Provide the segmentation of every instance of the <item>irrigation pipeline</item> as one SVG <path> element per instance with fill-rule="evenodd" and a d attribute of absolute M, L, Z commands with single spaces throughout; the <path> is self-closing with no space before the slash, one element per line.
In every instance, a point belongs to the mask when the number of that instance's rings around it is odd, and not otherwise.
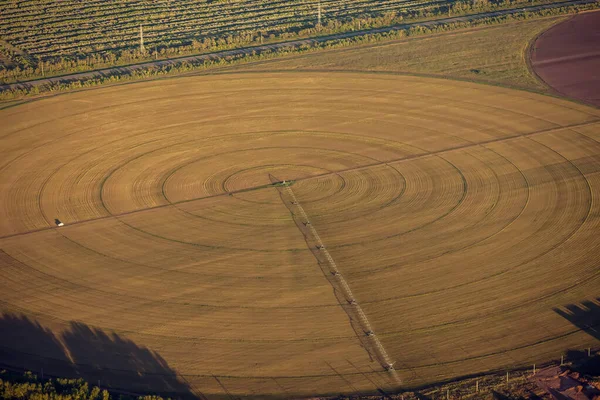
<path fill-rule="evenodd" d="M 361 342 L 367 342 L 367 345 L 375 349 L 374 353 L 377 360 L 380 364 L 391 376 L 395 383 L 399 385 L 401 381 L 397 371 L 393 369 L 393 363 L 378 337 L 373 330 L 371 325 L 363 310 L 357 301 L 352 291 L 337 265 L 331 256 L 321 238 L 309 219 L 304 209 L 296 197 L 290 186 L 287 185 L 280 188 L 280 193 L 284 202 L 294 215 L 293 209 L 297 210 L 302 218 L 301 225 L 296 221 L 299 228 L 303 231 L 301 226 L 305 227 L 312 237 L 311 241 L 304 232 L 307 244 L 319 262 L 319 255 L 324 256 L 328 264 L 329 271 L 324 271 L 335 291 L 335 282 L 341 289 L 342 295 L 341 304 L 348 315 L 351 321 L 359 321 L 360 329 L 357 333 Z M 283 195 L 283 191 L 287 192 L 292 201 L 287 203 Z"/>

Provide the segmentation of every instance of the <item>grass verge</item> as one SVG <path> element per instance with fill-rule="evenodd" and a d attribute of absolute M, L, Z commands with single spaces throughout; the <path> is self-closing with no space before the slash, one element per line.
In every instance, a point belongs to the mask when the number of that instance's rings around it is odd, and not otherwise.
<path fill-rule="evenodd" d="M 433 35 L 410 37 L 392 42 L 326 51 L 291 57 L 270 60 L 230 67 L 227 71 L 276 70 L 298 70 L 375 71 L 422 74 L 483 82 L 537 91 L 548 91 L 547 87 L 531 74 L 527 64 L 527 52 L 528 44 L 549 27 L 567 18 L 562 16 L 508 23 L 497 26 L 487 26 Z"/>
<path fill-rule="evenodd" d="M 469 79 L 540 91 L 545 87 L 527 70 L 526 51 L 529 40 L 564 16 L 600 7 L 599 2 L 582 5 L 574 5 L 536 11 L 526 11 L 466 21 L 436 24 L 428 26 L 420 25 L 401 30 L 378 33 L 370 33 L 349 38 L 315 41 L 297 46 L 283 46 L 259 52 L 223 54 L 215 58 L 177 61 L 161 66 L 150 65 L 139 69 L 114 71 L 101 76 L 85 77 L 72 80 L 8 89 L 0 92 L 0 100 L 11 100 L 43 94 L 69 91 L 101 85 L 148 79 L 154 79 L 168 75 L 211 72 L 229 66 L 246 64 L 301 55 L 313 55 L 323 50 L 340 49 L 367 45 L 371 51 L 340 61 L 330 62 L 324 54 L 325 59 L 312 58 L 308 61 L 313 69 L 315 65 L 322 70 L 347 69 L 350 64 L 353 70 L 395 71 L 439 75 L 462 79 Z M 465 36 L 464 30 L 471 32 L 484 31 L 483 36 L 478 37 L 479 43 L 473 40 L 474 36 Z M 394 45 L 398 41 L 413 44 L 400 50 Z M 420 47 L 418 39 L 432 39 Z M 485 28 L 506 28 L 489 32 Z M 406 36 L 416 41 L 406 42 Z M 390 45 L 390 49 L 385 49 L 385 45 Z"/>

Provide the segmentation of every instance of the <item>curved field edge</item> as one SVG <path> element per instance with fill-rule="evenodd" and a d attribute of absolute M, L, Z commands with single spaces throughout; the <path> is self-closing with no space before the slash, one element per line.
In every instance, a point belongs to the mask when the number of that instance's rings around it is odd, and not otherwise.
<path fill-rule="evenodd" d="M 597 46 L 594 46 L 595 27 L 600 20 L 600 13 L 596 12 L 571 16 L 541 33 L 531 41 L 528 53 L 528 65 L 533 75 L 556 95 L 595 107 L 600 107 L 600 100 L 597 95 L 597 91 L 600 84 L 595 74 L 598 64 Z M 563 38 L 563 42 L 559 46 L 555 42 Z M 540 57 L 537 52 L 543 52 Z"/>

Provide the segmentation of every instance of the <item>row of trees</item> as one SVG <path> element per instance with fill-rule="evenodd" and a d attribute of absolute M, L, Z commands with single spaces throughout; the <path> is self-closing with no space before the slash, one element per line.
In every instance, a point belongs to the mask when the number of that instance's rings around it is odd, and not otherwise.
<path fill-rule="evenodd" d="M 90 387 L 86 382 L 81 379 L 51 379 L 44 381 L 40 379 L 34 374 L 30 372 L 21 375 L 4 370 L 0 372 L 0 399 L 7 400 L 20 399 L 43 400 L 108 400 L 112 398 L 110 394 L 107 390 L 102 390 L 96 386 Z"/>
<path fill-rule="evenodd" d="M 32 86 L 0 92 L 0 100 L 12 99 L 49 92 L 60 92 L 118 82 L 142 79 L 180 73 L 221 67 L 238 63 L 270 59 L 288 54 L 296 54 L 315 51 L 322 49 L 331 49 L 355 45 L 375 43 L 386 40 L 393 40 L 408 36 L 422 35 L 484 25 L 490 25 L 534 18 L 572 13 L 597 8 L 600 3 L 592 3 L 585 5 L 576 5 L 559 7 L 532 12 L 528 12 L 483 18 L 470 21 L 465 21 L 429 26 L 414 26 L 408 29 L 390 31 L 378 33 L 369 33 L 341 39 L 335 39 L 296 46 L 284 46 L 274 50 L 265 50 L 260 52 L 242 53 L 204 60 L 181 61 L 157 67 L 151 65 L 144 68 L 132 70 L 125 69 L 120 71 L 84 79 L 80 79 L 36 86 Z"/>
<path fill-rule="evenodd" d="M 318 4 L 322 2 L 323 16 L 332 19 L 379 16 L 388 11 L 409 8 L 415 10 L 426 6 L 425 0 L 388 0 L 384 2 L 373 0 L 304 0 L 300 3 L 281 0 L 239 0 L 223 2 L 213 2 L 182 0 L 175 2 L 164 0 L 135 0 L 124 2 L 113 0 L 79 2 L 72 0 L 67 0 L 51 5 L 46 1 L 32 0 L 10 0 L 0 4 L 0 14 L 4 16 L 0 23 L 0 35 L 18 47 L 38 57 L 69 56 L 77 52 L 89 53 L 106 51 L 111 52 L 137 46 L 136 34 L 140 23 L 149 28 L 147 40 L 151 45 L 174 47 L 187 44 L 193 39 L 208 37 L 220 38 L 230 35 L 236 36 L 251 33 L 278 34 L 284 32 L 291 32 L 316 24 Z M 20 7 L 8 7 L 12 2 Z"/>
<path fill-rule="evenodd" d="M 323 19 L 322 25 L 316 25 L 312 22 L 302 27 L 282 25 L 270 30 L 245 30 L 238 32 L 225 32 L 221 35 L 164 40 L 150 34 L 144 38 L 146 52 L 141 52 L 135 39 L 136 31 L 132 32 L 132 42 L 119 48 L 101 51 L 77 51 L 67 55 L 43 55 L 27 58 L 7 48 L 0 43 L 0 54 L 10 61 L 0 68 L 0 82 L 7 83 L 92 70 L 158 59 L 174 58 L 187 55 L 221 51 L 231 49 L 306 37 L 369 29 L 400 24 L 421 19 L 429 19 L 442 16 L 451 16 L 511 7 L 524 3 L 530 3 L 532 0 L 462 0 L 452 3 L 442 3 L 424 8 L 416 8 L 412 10 L 390 10 L 374 16 L 350 16 L 338 19 Z M 151 28 L 147 28 L 145 32 L 152 32 Z"/>
<path fill-rule="evenodd" d="M 163 397 L 155 395 L 148 395 L 139 397 L 123 394 L 113 394 L 107 390 L 90 384 L 81 378 L 77 379 L 57 378 L 44 379 L 31 372 L 26 372 L 22 374 L 11 372 L 3 369 L 0 373 L 0 400 L 118 400 L 163 400 Z"/>

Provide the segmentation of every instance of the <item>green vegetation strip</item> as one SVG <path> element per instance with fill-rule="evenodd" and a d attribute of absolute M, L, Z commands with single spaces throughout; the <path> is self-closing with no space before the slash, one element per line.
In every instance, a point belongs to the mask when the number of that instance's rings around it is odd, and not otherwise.
<path fill-rule="evenodd" d="M 175 2 L 164 0 L 149 2 L 124 2 L 113 0 L 64 1 L 11 0 L 0 3 L 0 83 L 7 83 L 133 64 L 147 61 L 214 52 L 283 41 L 377 28 L 425 20 L 556 2 L 555 0 L 467 0 L 452 2 L 441 0 L 430 2 L 422 0 L 304 0 L 300 2 L 256 0 L 250 1 L 203 1 L 183 0 Z M 140 25 L 143 30 L 143 49 L 140 42 Z"/>
<path fill-rule="evenodd" d="M 241 52 L 231 55 L 222 55 L 207 59 L 175 60 L 159 66 L 151 65 L 134 69 L 126 69 L 71 81 L 45 83 L 37 85 L 25 85 L 0 92 L 0 100 L 8 100 L 51 92 L 60 92 L 90 87 L 110 83 L 116 83 L 171 75 L 182 73 L 208 71 L 223 67 L 273 59 L 288 55 L 298 55 L 311 53 L 324 49 L 334 49 L 382 42 L 445 32 L 467 28 L 502 24 L 569 14 L 598 8 L 600 3 L 592 3 L 544 9 L 533 12 L 528 11 L 443 24 L 419 25 L 408 28 L 320 41 L 315 40 L 296 46 L 282 46 L 258 52 Z M 521 66 L 517 76 L 507 77 L 497 72 L 487 76 L 488 71 L 475 67 L 460 76 L 450 74 L 448 76 L 488 81 L 494 83 L 501 83 L 538 90 L 543 87 L 526 72 L 526 64 L 522 54 L 518 61 Z M 434 64 L 426 65 L 424 69 L 420 69 L 423 65 L 414 65 L 413 70 L 417 70 L 421 73 L 441 73 L 434 70 L 436 65 L 443 69 L 448 67 L 444 64 L 434 60 Z M 492 49 L 499 45 L 516 44 L 522 36 L 516 33 L 513 41 L 499 41 L 497 37 L 491 37 L 494 45 Z M 464 43 L 460 44 L 472 56 L 465 58 L 461 56 L 461 60 L 482 58 Z M 417 59 L 422 56 L 420 48 L 412 57 Z M 443 55 L 445 49 L 449 49 L 447 45 L 439 49 Z M 496 51 L 493 56 L 498 57 L 500 53 Z M 411 69 L 401 69 L 405 73 Z M 540 30 L 546 27 L 543 23 Z M 383 70 L 378 67 L 374 70 Z M 489 46 L 487 52 L 491 51 Z"/>

